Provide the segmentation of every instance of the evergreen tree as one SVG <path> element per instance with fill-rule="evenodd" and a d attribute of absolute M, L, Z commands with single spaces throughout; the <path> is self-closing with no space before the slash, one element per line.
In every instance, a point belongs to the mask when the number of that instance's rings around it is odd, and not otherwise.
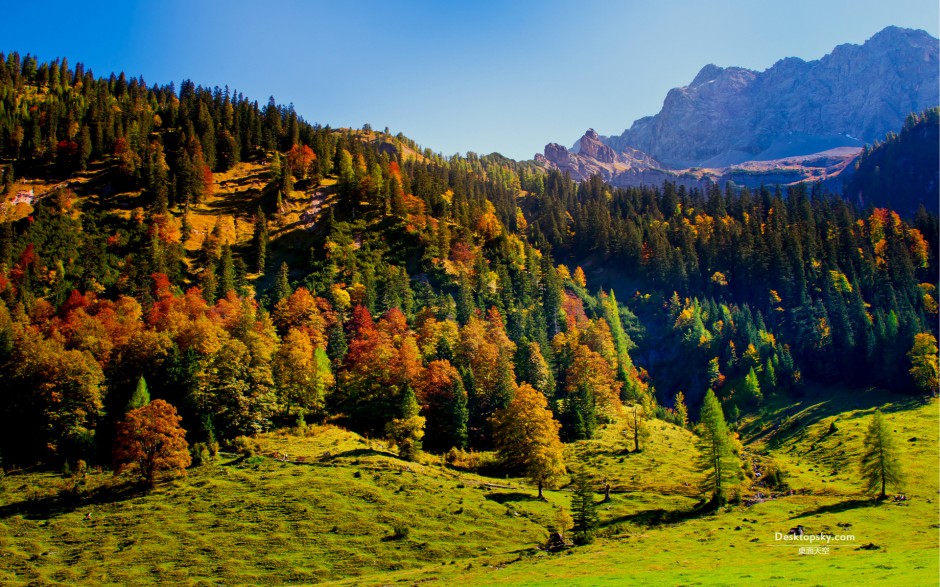
<path fill-rule="evenodd" d="M 879 492 L 879 499 L 886 499 L 886 489 L 889 485 L 894 488 L 899 488 L 904 480 L 897 447 L 886 422 L 881 412 L 876 410 L 872 418 L 864 440 L 860 466 L 862 477 L 866 485 L 866 492 L 870 493 Z"/>
<path fill-rule="evenodd" d="M 589 544 L 594 541 L 594 535 L 599 525 L 599 517 L 597 512 L 592 481 L 585 466 L 582 462 L 573 472 L 572 485 L 571 511 L 574 522 L 573 533 L 575 543 L 580 545 Z"/>
<path fill-rule="evenodd" d="M 273 294 L 273 300 L 275 303 L 290 296 L 292 292 L 289 279 L 289 268 L 286 262 L 282 262 L 274 285 Z"/>
<path fill-rule="evenodd" d="M 263 274 L 265 270 L 268 244 L 269 239 L 266 218 L 260 206 L 258 207 L 255 218 L 253 241 L 256 263 L 256 270 L 258 274 Z"/>
<path fill-rule="evenodd" d="M 147 384 L 143 376 L 141 376 L 138 381 L 136 388 L 127 405 L 125 411 L 126 412 L 140 408 L 150 403 L 150 396 Z"/>
<path fill-rule="evenodd" d="M 738 457 L 734 454 L 732 440 L 722 410 L 720 403 L 712 390 L 707 391 L 700 412 L 697 446 L 699 451 L 698 466 L 705 475 L 702 485 L 703 490 L 711 493 L 713 503 L 721 504 L 725 502 L 727 489 L 740 480 L 741 468 Z"/>
<path fill-rule="evenodd" d="M 761 402 L 763 398 L 757 375 L 753 367 L 751 367 L 744 381 L 744 386 L 743 390 L 744 396 L 747 400 L 757 403 Z"/>
<path fill-rule="evenodd" d="M 219 293 L 224 296 L 231 292 L 236 290 L 236 277 L 232 254 L 232 250 L 230 245 L 226 243 L 221 247 L 221 254 L 219 276 Z"/>
<path fill-rule="evenodd" d="M 469 417 L 468 400 L 468 396 L 463 384 L 462 380 L 459 376 L 454 378 L 453 389 L 454 400 L 452 406 L 451 420 L 452 422 L 452 438 L 453 446 L 459 449 L 467 449 L 469 437 L 468 432 L 468 421 Z"/>

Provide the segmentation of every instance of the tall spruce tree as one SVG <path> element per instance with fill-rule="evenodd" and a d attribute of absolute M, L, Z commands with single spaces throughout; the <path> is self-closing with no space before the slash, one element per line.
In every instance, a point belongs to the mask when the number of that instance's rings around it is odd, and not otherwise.
<path fill-rule="evenodd" d="M 127 405 L 125 411 L 128 412 L 145 406 L 150 403 L 150 396 L 145 378 L 141 376 L 138 381 L 136 388 Z"/>
<path fill-rule="evenodd" d="M 573 472 L 572 485 L 571 511 L 574 521 L 573 534 L 575 543 L 581 545 L 593 543 L 595 533 L 599 525 L 599 518 L 594 497 L 594 490 L 592 481 L 587 471 L 587 467 L 581 462 Z"/>

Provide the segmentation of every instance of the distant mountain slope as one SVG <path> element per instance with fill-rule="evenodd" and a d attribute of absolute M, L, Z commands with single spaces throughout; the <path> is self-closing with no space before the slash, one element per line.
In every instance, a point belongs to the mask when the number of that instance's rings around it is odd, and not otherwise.
<path fill-rule="evenodd" d="M 643 152 L 627 147 L 626 151 L 618 152 L 603 143 L 603 138 L 590 128 L 572 150 L 555 143 L 547 145 L 543 154 L 536 154 L 535 161 L 541 166 L 566 172 L 576 181 L 584 181 L 595 175 L 617 187 L 634 187 L 644 185 L 659 185 L 667 181 L 688 187 L 705 187 L 709 183 L 724 184 L 728 182 L 753 188 L 763 185 L 790 185 L 802 182 L 825 182 L 831 190 L 838 191 L 843 185 L 840 175 L 847 169 L 852 170 L 852 164 L 861 152 L 861 147 L 840 146 L 806 155 L 782 156 L 778 158 L 754 159 L 731 164 L 716 157 L 710 165 L 685 169 L 670 169 Z M 782 141 L 779 149 L 764 151 L 768 157 L 789 152 Z"/>
<path fill-rule="evenodd" d="M 843 44 L 819 60 L 783 59 L 763 73 L 737 67 L 705 66 L 688 86 L 670 90 L 659 114 L 638 120 L 621 135 L 604 141 L 615 150 L 637 149 L 670 167 L 721 167 L 747 161 L 804 155 L 843 146 L 860 146 L 874 141 L 902 125 L 906 116 L 940 104 L 938 77 L 938 40 L 924 31 L 888 27 L 861 45 Z"/>
<path fill-rule="evenodd" d="M 843 192 L 846 197 L 860 204 L 892 208 L 904 214 L 913 215 L 921 204 L 934 213 L 938 212 L 938 190 L 940 186 L 940 109 L 932 108 L 920 116 L 910 116 L 899 134 L 889 133 L 885 141 L 878 144 L 872 149 L 866 149 L 857 162 L 856 168 Z"/>

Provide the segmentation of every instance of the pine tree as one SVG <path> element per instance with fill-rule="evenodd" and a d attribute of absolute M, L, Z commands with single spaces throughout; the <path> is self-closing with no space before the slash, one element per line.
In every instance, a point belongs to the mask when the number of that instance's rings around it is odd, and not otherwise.
<path fill-rule="evenodd" d="M 713 391 L 709 389 L 705 396 L 701 407 L 697 446 L 699 451 L 698 466 L 705 475 L 702 485 L 703 490 L 711 493 L 713 503 L 722 504 L 726 501 L 726 490 L 740 479 L 741 469 L 738 457 L 734 454 L 732 440 L 723 414 L 721 405 Z"/>
<path fill-rule="evenodd" d="M 599 524 L 599 519 L 594 498 L 594 490 L 586 466 L 582 463 L 574 470 L 572 484 L 571 512 L 574 520 L 573 534 L 575 543 L 580 545 L 589 544 L 594 541 L 594 535 Z"/>
<path fill-rule="evenodd" d="M 232 250 L 230 245 L 226 243 L 222 246 L 219 275 L 219 292 L 223 297 L 236 289 L 236 277 L 232 254 Z"/>
<path fill-rule="evenodd" d="M 282 262 L 281 266 L 274 285 L 273 296 L 273 300 L 275 303 L 290 296 L 292 292 L 289 280 L 289 268 L 286 262 Z"/>
<path fill-rule="evenodd" d="M 459 449 L 466 449 L 468 445 L 468 420 L 469 416 L 468 403 L 468 396 L 463 384 L 462 380 L 459 376 L 454 379 L 453 389 L 454 399 L 452 406 L 452 434 L 453 446 Z"/>
<path fill-rule="evenodd" d="M 135 391 L 129 401 L 125 410 L 127 412 L 140 408 L 150 403 L 150 396 L 147 384 L 143 376 L 141 376 L 138 381 Z"/>
<path fill-rule="evenodd" d="M 744 381 L 744 388 L 743 390 L 745 398 L 756 403 L 760 403 L 763 399 L 763 396 L 760 387 L 758 378 L 753 367 L 751 367 Z"/>
<path fill-rule="evenodd" d="M 866 486 L 866 492 L 871 493 L 880 491 L 879 499 L 885 499 L 887 486 L 891 486 L 896 489 L 904 482 L 897 447 L 881 412 L 876 410 L 872 418 L 864 440 L 864 446 L 860 464 L 861 474 Z"/>
<path fill-rule="evenodd" d="M 253 241 L 256 259 L 256 272 L 263 275 L 266 264 L 267 250 L 269 239 L 267 228 L 266 218 L 260 206 L 258 207 L 255 219 Z"/>

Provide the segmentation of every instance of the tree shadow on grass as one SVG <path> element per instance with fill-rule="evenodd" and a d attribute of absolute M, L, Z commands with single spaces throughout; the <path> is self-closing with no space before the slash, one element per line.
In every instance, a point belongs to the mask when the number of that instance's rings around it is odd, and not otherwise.
<path fill-rule="evenodd" d="M 637 526 L 650 527 L 666 524 L 675 524 L 717 511 L 717 505 L 710 501 L 701 501 L 690 509 L 676 510 L 668 510 L 661 508 L 656 508 L 644 510 L 611 519 L 601 523 L 602 527 L 610 527 L 625 523 L 629 523 Z"/>
<path fill-rule="evenodd" d="M 492 492 L 484 495 L 485 499 L 501 504 L 509 502 L 528 501 L 540 501 L 537 496 L 530 493 L 514 492 Z"/>
<path fill-rule="evenodd" d="M 335 453 L 328 451 L 316 459 L 310 460 L 331 461 L 342 458 L 346 459 L 351 458 L 374 457 L 381 456 L 385 457 L 398 458 L 398 456 L 390 452 L 367 448 L 358 448 Z"/>
<path fill-rule="evenodd" d="M 71 513 L 78 509 L 96 505 L 122 502 L 148 493 L 150 489 L 146 484 L 138 482 L 128 482 L 117 485 L 111 485 L 100 487 L 88 492 L 79 492 L 63 490 L 56 494 L 35 498 L 29 498 L 0 506 L 0 519 L 5 519 L 17 515 L 22 515 L 25 519 L 34 520 L 45 520 Z"/>
<path fill-rule="evenodd" d="M 818 507 L 790 517 L 792 519 L 805 518 L 820 514 L 825 514 L 838 513 L 855 509 L 879 506 L 882 502 L 876 500 L 866 499 L 851 499 L 842 502 Z"/>

